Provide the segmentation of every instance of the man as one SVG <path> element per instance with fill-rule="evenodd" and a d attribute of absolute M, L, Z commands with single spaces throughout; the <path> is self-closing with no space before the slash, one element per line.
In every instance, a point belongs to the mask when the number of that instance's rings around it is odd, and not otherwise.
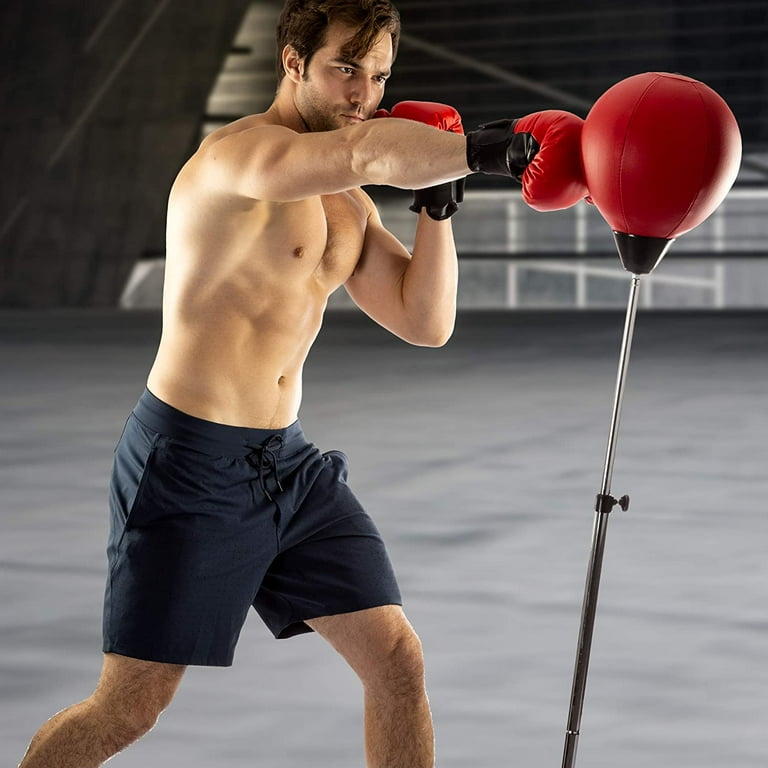
<path fill-rule="evenodd" d="M 321 453 L 303 437 L 298 421 L 302 366 L 320 327 L 328 296 L 342 283 L 356 303 L 377 322 L 413 345 L 442 346 L 452 333 L 456 308 L 457 262 L 450 220 L 461 199 L 462 179 L 473 170 L 521 176 L 540 160 L 549 187 L 538 203 L 542 208 L 558 206 L 563 189 L 576 201 L 585 194 L 577 156 L 579 118 L 566 119 L 568 139 L 549 142 L 550 118 L 536 137 L 514 121 L 492 124 L 464 138 L 458 113 L 442 105 L 405 103 L 384 119 L 374 119 L 398 47 L 399 17 L 389 0 L 287 0 L 277 29 L 281 83 L 267 112 L 241 119 L 209 135 L 179 174 L 169 195 L 163 333 L 145 392 L 127 422 L 116 450 L 110 498 L 112 514 L 104 621 L 104 663 L 97 689 L 88 699 L 56 715 L 33 737 L 22 768 L 87 768 L 98 765 L 146 733 L 171 700 L 188 664 L 229 665 L 248 608 L 253 605 L 277 638 L 314 630 L 332 644 L 360 677 L 365 691 L 366 754 L 369 767 L 427 768 L 434 763 L 433 737 L 420 642 L 403 613 L 398 587 L 379 533 L 346 484 L 346 457 L 338 452 Z M 418 221 L 412 255 L 384 228 L 363 184 L 384 184 L 415 190 Z M 536 197 L 535 180 L 524 181 L 528 197 Z M 545 167 L 556 143 L 562 148 Z"/>

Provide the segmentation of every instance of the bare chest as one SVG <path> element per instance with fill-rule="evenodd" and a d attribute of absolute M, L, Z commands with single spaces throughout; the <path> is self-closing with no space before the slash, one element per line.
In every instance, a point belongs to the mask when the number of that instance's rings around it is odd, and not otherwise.
<path fill-rule="evenodd" d="M 361 255 L 364 243 L 367 213 L 363 203 L 350 193 L 321 196 L 314 207 L 313 215 L 308 216 L 304 226 L 297 228 L 295 238 L 291 242 L 291 257 L 304 263 L 305 267 L 310 269 L 316 279 L 334 286 L 343 283 L 352 273 Z"/>

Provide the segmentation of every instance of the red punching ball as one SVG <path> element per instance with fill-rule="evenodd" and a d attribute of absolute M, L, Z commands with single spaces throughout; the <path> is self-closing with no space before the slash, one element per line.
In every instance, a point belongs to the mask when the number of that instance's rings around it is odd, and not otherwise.
<path fill-rule="evenodd" d="M 741 139 L 737 123 L 727 104 L 715 91 L 699 81 L 677 74 L 651 72 L 630 77 L 609 88 L 595 103 L 586 118 L 582 134 L 582 160 L 591 199 L 613 230 L 625 268 L 637 274 L 648 274 L 657 265 L 673 240 L 703 222 L 721 203 L 736 179 L 741 159 Z"/>

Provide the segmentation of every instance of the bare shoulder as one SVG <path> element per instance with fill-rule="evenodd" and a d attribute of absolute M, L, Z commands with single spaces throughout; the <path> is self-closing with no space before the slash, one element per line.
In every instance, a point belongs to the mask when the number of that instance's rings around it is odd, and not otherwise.
<path fill-rule="evenodd" d="M 201 181 L 200 174 L 210 173 L 215 169 L 211 166 L 218 165 L 221 172 L 227 164 L 235 165 L 238 159 L 236 154 L 245 155 L 250 153 L 261 138 L 261 132 L 270 125 L 258 118 L 262 116 L 249 116 L 235 121 L 213 131 L 203 138 L 196 150 L 188 159 L 181 170 L 178 181 L 195 175 L 197 184 Z"/>
<path fill-rule="evenodd" d="M 174 184 L 173 192 L 178 193 L 192 189 L 198 194 L 203 193 L 227 197 L 245 197 L 254 200 L 274 200 L 269 194 L 269 185 L 274 175 L 272 157 L 285 152 L 286 143 L 298 135 L 288 128 L 270 123 L 259 116 L 250 116 L 236 121 L 212 132 L 202 140 L 197 149 L 180 170 Z"/>
<path fill-rule="evenodd" d="M 297 134 L 289 128 L 276 124 L 268 119 L 264 114 L 245 116 L 211 132 L 200 144 L 197 153 L 204 157 L 209 157 L 217 153 L 213 150 L 245 145 L 250 149 L 255 144 L 261 142 L 268 142 L 278 137 L 296 136 Z"/>

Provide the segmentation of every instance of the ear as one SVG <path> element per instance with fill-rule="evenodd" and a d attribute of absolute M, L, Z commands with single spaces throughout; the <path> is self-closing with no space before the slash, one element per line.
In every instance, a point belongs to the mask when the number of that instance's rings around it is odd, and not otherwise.
<path fill-rule="evenodd" d="M 295 48 L 290 45 L 286 45 L 282 52 L 282 63 L 287 77 L 296 83 L 302 80 L 304 72 L 304 61 L 299 55 Z"/>

